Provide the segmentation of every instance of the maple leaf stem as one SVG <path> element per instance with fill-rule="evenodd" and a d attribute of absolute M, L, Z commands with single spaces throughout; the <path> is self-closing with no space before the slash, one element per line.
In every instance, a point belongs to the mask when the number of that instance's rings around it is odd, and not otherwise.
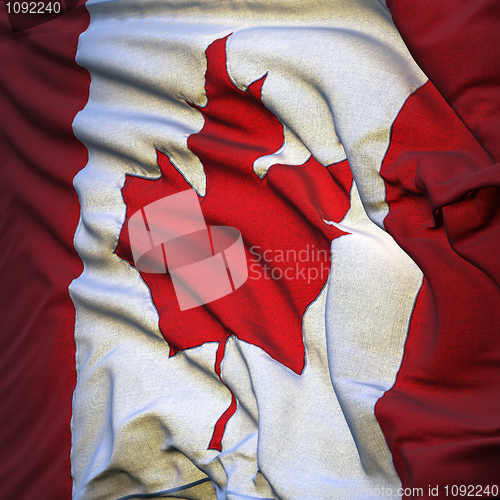
<path fill-rule="evenodd" d="M 223 342 L 219 342 L 218 348 L 217 348 L 215 364 L 214 368 L 221 382 L 227 387 L 231 394 L 232 399 L 230 405 L 218 420 L 214 428 L 214 431 L 208 449 L 212 449 L 221 452 L 222 450 L 222 440 L 227 423 L 234 414 L 236 410 L 237 404 L 236 399 L 232 391 L 222 379 L 221 376 L 221 364 L 224 357 L 226 344 L 228 337 Z"/>

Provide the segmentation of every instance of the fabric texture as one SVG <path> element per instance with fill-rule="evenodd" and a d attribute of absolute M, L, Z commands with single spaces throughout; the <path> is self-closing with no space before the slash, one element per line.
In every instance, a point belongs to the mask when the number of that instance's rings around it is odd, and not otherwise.
<path fill-rule="evenodd" d="M 466 4 L 453 0 L 442 3 L 362 0 L 300 1 L 86 1 L 43 15 L 15 13 L 7 2 L 1 16 L 2 154 L 2 292 L 1 463 L 0 498 L 85 499 L 171 498 L 208 499 L 314 499 L 433 498 L 473 493 L 492 498 L 499 495 L 500 335 L 500 270 L 499 71 L 499 11 L 491 0 Z"/>

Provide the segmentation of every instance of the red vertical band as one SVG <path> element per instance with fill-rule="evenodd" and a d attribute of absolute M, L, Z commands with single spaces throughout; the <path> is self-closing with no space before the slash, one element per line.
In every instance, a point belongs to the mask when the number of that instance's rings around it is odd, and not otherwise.
<path fill-rule="evenodd" d="M 71 498 L 70 450 L 71 446 L 70 426 L 72 394 L 75 383 L 74 308 L 68 293 L 68 286 L 83 270 L 72 241 L 79 218 L 78 199 L 72 185 L 73 177 L 87 162 L 87 150 L 73 135 L 72 124 L 75 114 L 85 106 L 88 98 L 89 75 L 74 62 L 78 38 L 88 25 L 88 15 L 83 1 L 68 12 L 50 21 L 13 33 L 4 5 L 0 5 L 0 107 L 1 111 L 0 140 L 1 159 L 0 170 L 0 318 L 0 498 L 22 500 L 40 499 L 67 500 Z"/>

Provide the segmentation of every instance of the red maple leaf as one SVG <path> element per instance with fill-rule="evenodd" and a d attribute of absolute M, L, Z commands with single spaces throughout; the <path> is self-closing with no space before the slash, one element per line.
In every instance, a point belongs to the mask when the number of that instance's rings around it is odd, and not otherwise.
<path fill-rule="evenodd" d="M 311 157 L 303 166 L 273 165 L 262 180 L 253 172 L 253 163 L 257 158 L 277 152 L 284 140 L 283 125 L 261 102 L 261 92 L 266 76 L 252 83 L 244 93 L 230 81 L 226 66 L 226 37 L 213 42 L 207 50 L 206 92 L 209 103 L 203 108 L 195 106 L 205 117 L 205 124 L 200 132 L 189 137 L 188 146 L 199 158 L 205 169 L 207 180 L 206 195 L 199 200 L 207 226 L 233 226 L 241 232 L 249 265 L 249 276 L 245 284 L 230 294 L 207 304 L 184 311 L 180 310 L 169 274 L 140 273 L 148 286 L 159 315 L 159 329 L 170 347 L 171 357 L 182 350 L 212 342 L 219 342 L 215 365 L 219 377 L 226 340 L 233 335 L 266 351 L 270 356 L 298 374 L 302 372 L 306 360 L 302 332 L 302 318 L 307 308 L 319 295 L 328 277 L 331 240 L 345 233 L 323 221 L 341 221 L 350 206 L 349 195 L 353 176 L 346 160 L 326 168 Z M 187 182 L 164 153 L 157 151 L 161 177 L 155 181 L 128 175 L 122 191 L 127 211 L 116 252 L 134 266 L 126 223 L 133 214 L 150 203 L 189 188 Z M 231 405 L 215 426 L 210 448 L 219 450 L 226 423 L 237 407 L 234 396 Z"/>

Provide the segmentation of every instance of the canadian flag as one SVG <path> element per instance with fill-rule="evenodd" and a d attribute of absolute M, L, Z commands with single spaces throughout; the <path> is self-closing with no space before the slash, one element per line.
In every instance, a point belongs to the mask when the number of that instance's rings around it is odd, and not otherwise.
<path fill-rule="evenodd" d="M 465 4 L 452 0 L 439 3 L 365 0 L 221 2 L 42 2 L 40 18 L 27 2 L 6 2 L 1 16 L 2 154 L 2 219 L 0 272 L 2 277 L 1 467 L 0 498 L 58 500 L 157 498 L 222 499 L 352 499 L 499 496 L 500 333 L 499 130 L 498 18 L 493 0 Z"/>

